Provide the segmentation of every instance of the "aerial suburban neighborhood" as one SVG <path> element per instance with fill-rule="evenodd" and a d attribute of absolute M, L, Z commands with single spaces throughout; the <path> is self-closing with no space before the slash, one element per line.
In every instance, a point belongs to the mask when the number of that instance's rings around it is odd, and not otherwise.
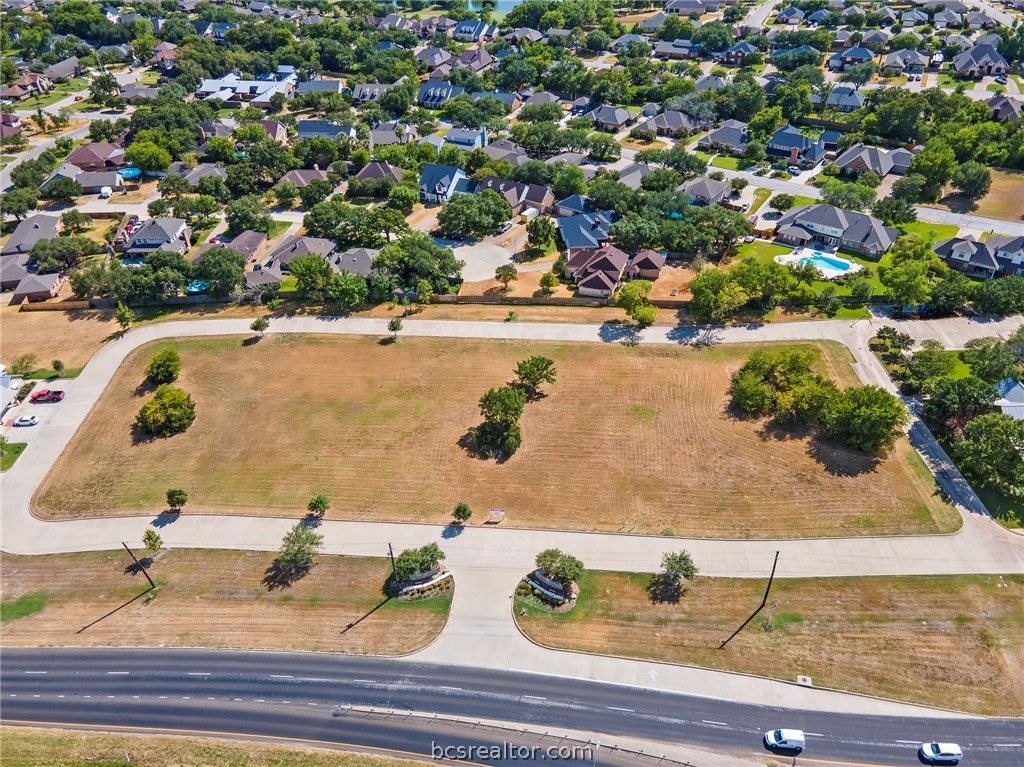
<path fill-rule="evenodd" d="M 374 765 L 543 762 L 694 767 L 956 764 L 1008 767 L 1024 761 L 1024 138 L 1024 0 L 0 0 L 0 761 L 14 765 Z"/>

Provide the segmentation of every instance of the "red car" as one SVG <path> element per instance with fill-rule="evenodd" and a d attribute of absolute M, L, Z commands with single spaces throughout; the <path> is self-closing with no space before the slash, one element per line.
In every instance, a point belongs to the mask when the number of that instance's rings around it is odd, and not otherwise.
<path fill-rule="evenodd" d="M 58 402 L 62 401 L 65 395 L 65 392 L 60 390 L 54 390 L 42 389 L 32 394 L 30 400 L 34 403 L 41 403 Z"/>

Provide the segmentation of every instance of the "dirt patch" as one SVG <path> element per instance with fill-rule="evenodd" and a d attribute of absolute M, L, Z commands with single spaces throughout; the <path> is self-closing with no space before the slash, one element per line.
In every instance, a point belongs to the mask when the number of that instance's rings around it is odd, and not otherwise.
<path fill-rule="evenodd" d="M 788 579 L 775 581 L 768 605 L 724 650 L 716 649 L 759 605 L 765 586 L 764 580 L 697 578 L 676 603 L 653 603 L 648 595 L 649 575 L 589 571 L 581 583 L 581 595 L 574 610 L 561 616 L 524 605 L 529 614 L 517 617 L 523 629 L 541 644 L 581 651 L 634 656 L 793 680 L 799 675 L 811 676 L 815 685 L 992 715 L 1020 716 L 1024 711 L 1024 579 L 1020 575 L 907 578 Z"/>
<path fill-rule="evenodd" d="M 427 645 L 445 625 L 451 594 L 418 601 L 386 600 L 382 589 L 391 567 L 385 559 L 320 556 L 309 574 L 286 590 L 269 590 L 262 584 L 274 553 L 185 549 L 161 551 L 148 570 L 159 588 L 104 618 L 109 613 L 145 591 L 148 585 L 143 575 L 127 569 L 134 563 L 125 551 L 97 552 L 29 557 L 3 554 L 0 581 L 5 602 L 25 595 L 45 593 L 45 607 L 32 615 L 4 622 L 2 642 L 6 646 L 88 645 L 93 646 L 190 646 L 344 652 L 361 654 L 402 655 Z"/>
<path fill-rule="evenodd" d="M 932 532 L 956 528 L 960 517 L 934 497 L 934 482 L 908 462 L 913 451 L 901 440 L 891 457 L 876 464 L 861 455 L 808 440 L 765 433 L 764 424 L 736 419 L 726 412 L 729 377 L 752 348 L 732 346 L 698 350 L 668 347 L 411 338 L 383 346 L 375 337 L 270 336 L 256 344 L 235 338 L 157 344 L 135 351 L 119 371 L 36 496 L 35 512 L 54 519 L 163 509 L 165 488 L 180 486 L 190 491 L 189 512 L 301 514 L 311 495 L 328 493 L 336 518 L 446 522 L 455 502 L 507 510 L 511 525 L 658 533 L 668 528 L 680 535 L 762 537 Z M 543 399 L 528 406 L 522 420 L 523 446 L 511 460 L 501 464 L 472 457 L 460 444 L 480 419 L 477 402 L 484 392 L 511 380 L 516 362 L 534 353 L 551 356 L 558 367 L 558 381 Z M 184 435 L 133 445 L 132 422 L 143 400 L 136 392 L 151 354 L 173 346 L 184 361 L 180 383 L 197 401 L 198 419 Z"/>
<path fill-rule="evenodd" d="M 4 746 L 4 764 L 10 767 L 36 767 L 46 765 L 124 764 L 124 754 L 130 754 L 133 762 L 142 765 L 173 765 L 177 767 L 302 767 L 411 767 L 419 762 L 362 754 L 340 752 L 333 749 L 316 749 L 223 739 L 153 735 L 101 733 L 24 728 L 6 726 L 0 728 Z"/>
<path fill-rule="evenodd" d="M 0 358 L 9 363 L 18 356 L 29 353 L 37 355 L 39 366 L 49 367 L 52 359 L 61 359 L 68 368 L 82 367 L 118 329 L 112 319 L 113 311 L 87 310 L 70 312 L 52 311 L 19 311 L 19 307 L 4 303 L 0 308 Z"/>

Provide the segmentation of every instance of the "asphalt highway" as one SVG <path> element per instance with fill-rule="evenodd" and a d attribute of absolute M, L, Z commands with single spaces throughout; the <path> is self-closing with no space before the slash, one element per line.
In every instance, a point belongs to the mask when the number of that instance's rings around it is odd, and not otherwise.
<path fill-rule="evenodd" d="M 5 648 L 0 659 L 0 719 L 7 723 L 26 722 L 199 731 L 313 740 L 429 756 L 433 744 L 495 744 L 510 739 L 496 730 L 455 727 L 415 718 L 342 713 L 350 705 L 492 720 L 663 742 L 689 743 L 733 753 L 762 754 L 761 733 L 777 727 L 801 728 L 807 733 L 807 749 L 799 761 L 865 765 L 919 765 L 915 744 L 934 739 L 958 742 L 965 751 L 964 765 L 1019 767 L 1024 761 L 1024 727 L 1019 719 L 905 719 L 781 711 L 737 703 L 557 677 L 429 665 L 367 657 L 315 654 L 171 649 Z M 597 764 L 616 764 L 609 751 L 597 751 Z M 533 742 L 524 736 L 515 742 Z"/>

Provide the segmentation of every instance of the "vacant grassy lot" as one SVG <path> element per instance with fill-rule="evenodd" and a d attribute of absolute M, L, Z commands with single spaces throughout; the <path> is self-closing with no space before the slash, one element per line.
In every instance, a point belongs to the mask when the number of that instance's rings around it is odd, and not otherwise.
<path fill-rule="evenodd" d="M 337 751 L 222 739 L 133 734 L 113 734 L 63 730 L 48 730 L 5 726 L 0 728 L 0 737 L 3 741 L 4 763 L 7 767 L 76 767 L 125 765 L 124 755 L 129 752 L 133 763 L 145 767 L 312 767 L 409 767 L 418 763 L 413 761 Z"/>
<path fill-rule="evenodd" d="M 391 600 L 348 631 L 344 630 L 383 602 L 382 588 L 391 567 L 385 559 L 321 556 L 309 574 L 288 588 L 269 590 L 262 582 L 274 555 L 270 553 L 204 550 L 170 550 L 161 552 L 148 570 L 160 588 L 107 616 L 149 587 L 143 575 L 125 570 L 134 563 L 122 550 L 34 557 L 3 555 L 0 571 L 0 590 L 4 594 L 2 643 L 8 646 L 90 645 L 111 646 L 198 646 L 252 649 L 262 648 L 398 655 L 418 649 L 436 638 L 446 621 L 451 595 L 411 602 Z M 102 618 L 81 633 L 75 632 Z"/>
<path fill-rule="evenodd" d="M 505 508 L 513 525 L 722 536 L 824 535 L 949 530 L 960 524 L 954 510 L 935 499 L 932 478 L 904 441 L 880 464 L 830 445 L 767 433 L 759 423 L 734 419 L 726 411 L 729 378 L 751 349 L 733 346 L 705 349 L 406 338 L 393 345 L 362 337 L 271 336 L 254 344 L 235 338 L 157 344 L 136 351 L 120 370 L 37 495 L 36 511 L 52 519 L 162 510 L 167 487 L 183 486 L 191 493 L 187 512 L 300 514 L 313 494 L 329 494 L 334 517 L 444 522 L 457 501 L 478 509 Z M 547 397 L 528 405 L 522 420 L 523 448 L 504 465 L 474 457 L 458 444 L 480 421 L 477 400 L 489 389 L 511 380 L 516 360 L 540 353 L 554 358 L 560 376 Z M 136 393 L 151 354 L 173 344 L 184 360 L 180 384 L 195 397 L 199 417 L 185 435 L 133 445 L 131 423 L 145 397 Z M 823 365 L 846 384 L 854 380 L 845 348 L 824 345 Z"/>
<path fill-rule="evenodd" d="M 697 578 L 677 603 L 652 603 L 646 590 L 650 575 L 588 571 L 581 583 L 579 604 L 569 613 L 553 614 L 519 600 L 528 614 L 517 619 L 529 635 L 542 644 L 576 650 L 634 656 L 794 680 L 797 675 L 809 675 L 817 685 L 979 713 L 1018 716 L 1024 713 L 1024 575 L 908 578 L 776 579 L 767 607 L 721 652 L 717 648 L 760 603 L 766 583 L 762 580 Z"/>
<path fill-rule="evenodd" d="M 978 202 L 975 214 L 1014 221 L 1020 221 L 1024 214 L 1021 197 L 1021 190 L 1024 183 L 1024 172 L 1008 170 L 992 170 L 992 185 L 988 194 Z"/>

